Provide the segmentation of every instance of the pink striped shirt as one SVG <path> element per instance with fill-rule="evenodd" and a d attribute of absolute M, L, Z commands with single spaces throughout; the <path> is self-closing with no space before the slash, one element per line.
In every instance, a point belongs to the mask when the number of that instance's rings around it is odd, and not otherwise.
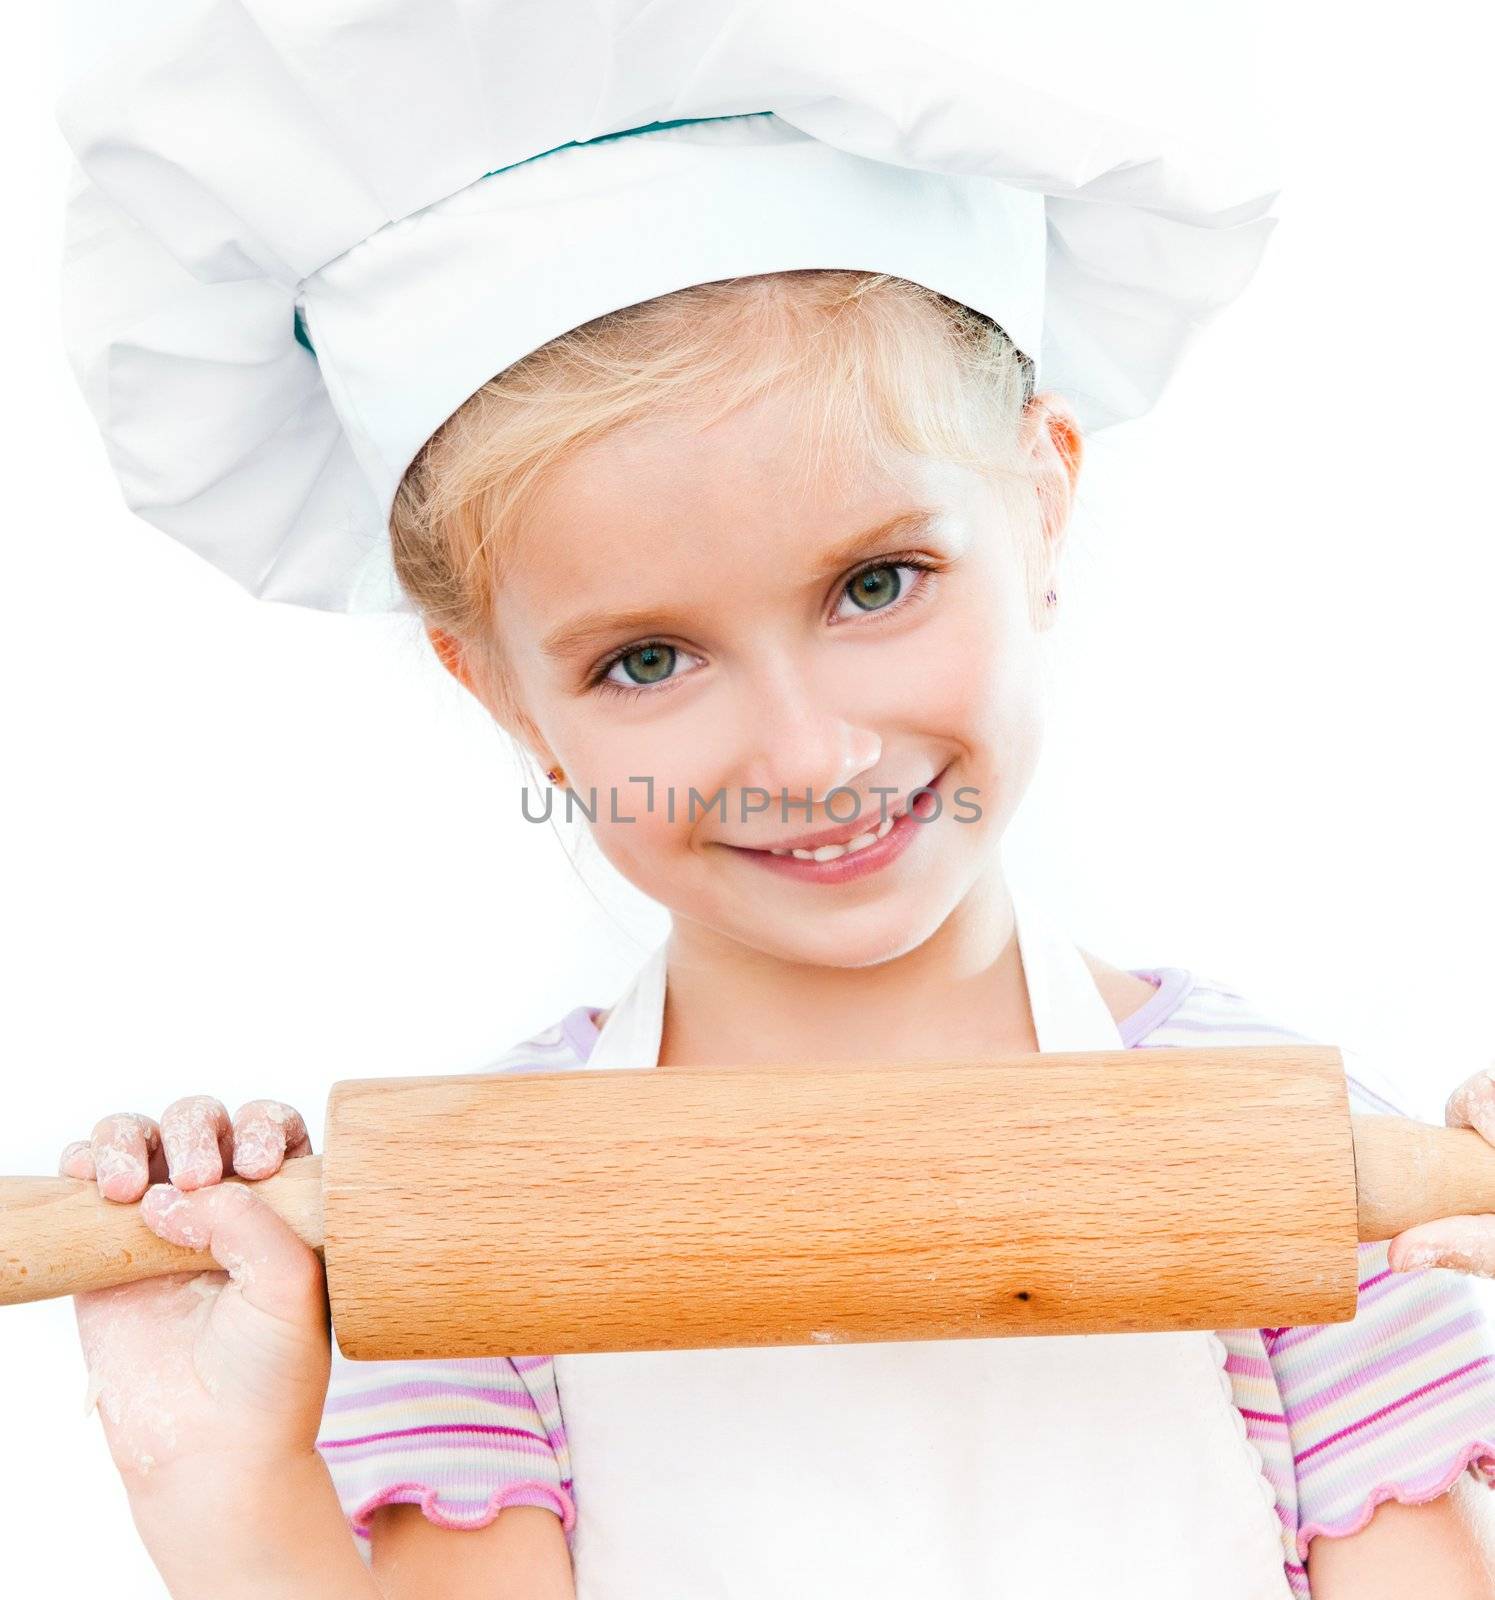
<path fill-rule="evenodd" d="M 1360 1246 L 1360 1306 L 1353 1322 L 1315 1327 L 1221 1330 L 1232 1395 L 1275 1501 L 1282 1532 L 1284 1567 L 1294 1596 L 1310 1595 L 1304 1563 L 1311 1538 L 1354 1533 L 1387 1498 L 1415 1504 L 1441 1495 L 1466 1470 L 1495 1487 L 1495 1341 L 1466 1282 L 1448 1272 L 1390 1273 L 1384 1244 Z M 576 1518 L 566 1437 L 552 1362 L 542 1355 L 437 1361 L 349 1361 L 334 1345 L 331 1381 L 318 1441 L 360 1550 L 369 1559 L 370 1514 L 381 1504 L 416 1503 L 433 1523 L 454 1528 L 484 1527 L 507 1505 L 540 1505 L 556 1512 L 569 1538 Z M 1267 1022 L 1233 989 L 1178 967 L 1138 971 L 1157 993 L 1119 1026 L 1126 1047 L 1155 1048 L 1307 1041 L 1304 1034 Z M 505 1053 L 487 1071 L 556 1071 L 584 1066 L 596 1039 L 595 1008 L 578 1007 L 553 1026 Z M 1380 1093 L 1351 1077 L 1351 1109 L 1376 1114 L 1395 1110 Z"/>

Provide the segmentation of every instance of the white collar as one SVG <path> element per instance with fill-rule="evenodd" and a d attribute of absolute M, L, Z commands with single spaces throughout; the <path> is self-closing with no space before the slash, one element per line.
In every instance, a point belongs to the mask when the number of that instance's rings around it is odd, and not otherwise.
<path fill-rule="evenodd" d="M 1018 943 L 1039 1050 L 1068 1051 L 1123 1048 L 1120 1032 L 1080 953 L 1036 898 L 1011 891 Z M 585 1065 L 589 1069 L 657 1067 L 662 1034 L 667 972 L 668 937 L 647 958 L 626 992 L 612 1008 Z"/>

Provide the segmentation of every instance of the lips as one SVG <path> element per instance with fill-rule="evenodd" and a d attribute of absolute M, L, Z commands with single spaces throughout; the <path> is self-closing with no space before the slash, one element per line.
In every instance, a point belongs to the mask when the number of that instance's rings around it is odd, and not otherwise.
<path fill-rule="evenodd" d="M 754 847 L 774 853 L 786 853 L 796 850 L 813 850 L 819 847 L 844 844 L 875 830 L 879 824 L 870 823 L 865 817 L 859 816 L 851 821 L 834 827 L 785 839 L 772 846 Z M 892 821 L 906 809 L 906 804 L 900 803 L 894 808 L 890 808 L 886 820 Z"/>
<path fill-rule="evenodd" d="M 887 835 L 902 812 L 891 812 L 876 828 L 856 834 L 845 840 L 830 839 L 816 846 L 775 847 L 763 852 L 777 856 L 793 856 L 800 859 L 829 860 L 868 847 Z"/>
<path fill-rule="evenodd" d="M 843 843 L 821 844 L 812 849 L 777 846 L 761 850 L 728 845 L 753 867 L 802 885 L 831 890 L 872 879 L 890 869 L 906 852 L 917 847 L 916 841 L 924 834 L 927 808 L 939 805 L 937 797 L 910 792 L 910 802 L 900 814 L 887 816 L 885 828 L 860 825 L 864 831 Z M 937 791 L 949 767 L 921 788 Z M 845 835 L 850 829 L 845 826 L 833 831 Z"/>
<path fill-rule="evenodd" d="M 890 809 L 882 821 L 875 824 L 861 817 L 835 827 L 793 837 L 774 846 L 733 848 L 753 849 L 758 853 L 807 859 L 826 860 L 867 848 L 886 836 L 898 818 L 908 812 L 907 796 Z M 937 787 L 948 767 L 943 769 L 919 788 L 930 789 Z"/>

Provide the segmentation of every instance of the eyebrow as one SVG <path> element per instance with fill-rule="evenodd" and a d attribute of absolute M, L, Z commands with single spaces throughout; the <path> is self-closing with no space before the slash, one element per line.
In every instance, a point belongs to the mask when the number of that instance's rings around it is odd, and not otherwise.
<path fill-rule="evenodd" d="M 664 631 L 670 615 L 662 607 L 646 607 L 589 614 L 553 630 L 541 640 L 541 652 L 549 658 L 563 660 L 620 635 Z M 940 515 L 930 508 L 916 507 L 899 513 L 875 525 L 860 530 L 827 548 L 810 574 L 811 582 L 834 576 L 860 556 L 887 550 L 895 541 L 929 531 Z"/>

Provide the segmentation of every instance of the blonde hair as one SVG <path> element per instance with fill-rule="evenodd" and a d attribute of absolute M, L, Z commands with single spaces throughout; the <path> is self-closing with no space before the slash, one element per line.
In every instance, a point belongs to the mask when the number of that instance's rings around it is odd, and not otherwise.
<path fill-rule="evenodd" d="M 392 509 L 390 531 L 396 576 L 427 625 L 453 635 L 491 701 L 519 714 L 507 689 L 496 600 L 519 518 L 549 469 L 571 452 L 635 420 L 679 411 L 708 423 L 771 391 L 786 393 L 800 410 L 794 435 L 816 451 L 816 467 L 836 464 L 835 439 L 855 438 L 884 461 L 888 450 L 919 453 L 963 464 L 995 480 L 1027 482 L 1031 463 L 1017 447 L 1019 421 L 1032 394 L 1032 364 L 990 318 L 920 285 L 888 274 L 809 268 L 695 285 L 608 313 L 554 338 L 502 371 L 468 399 L 429 439 L 404 476 Z"/>

